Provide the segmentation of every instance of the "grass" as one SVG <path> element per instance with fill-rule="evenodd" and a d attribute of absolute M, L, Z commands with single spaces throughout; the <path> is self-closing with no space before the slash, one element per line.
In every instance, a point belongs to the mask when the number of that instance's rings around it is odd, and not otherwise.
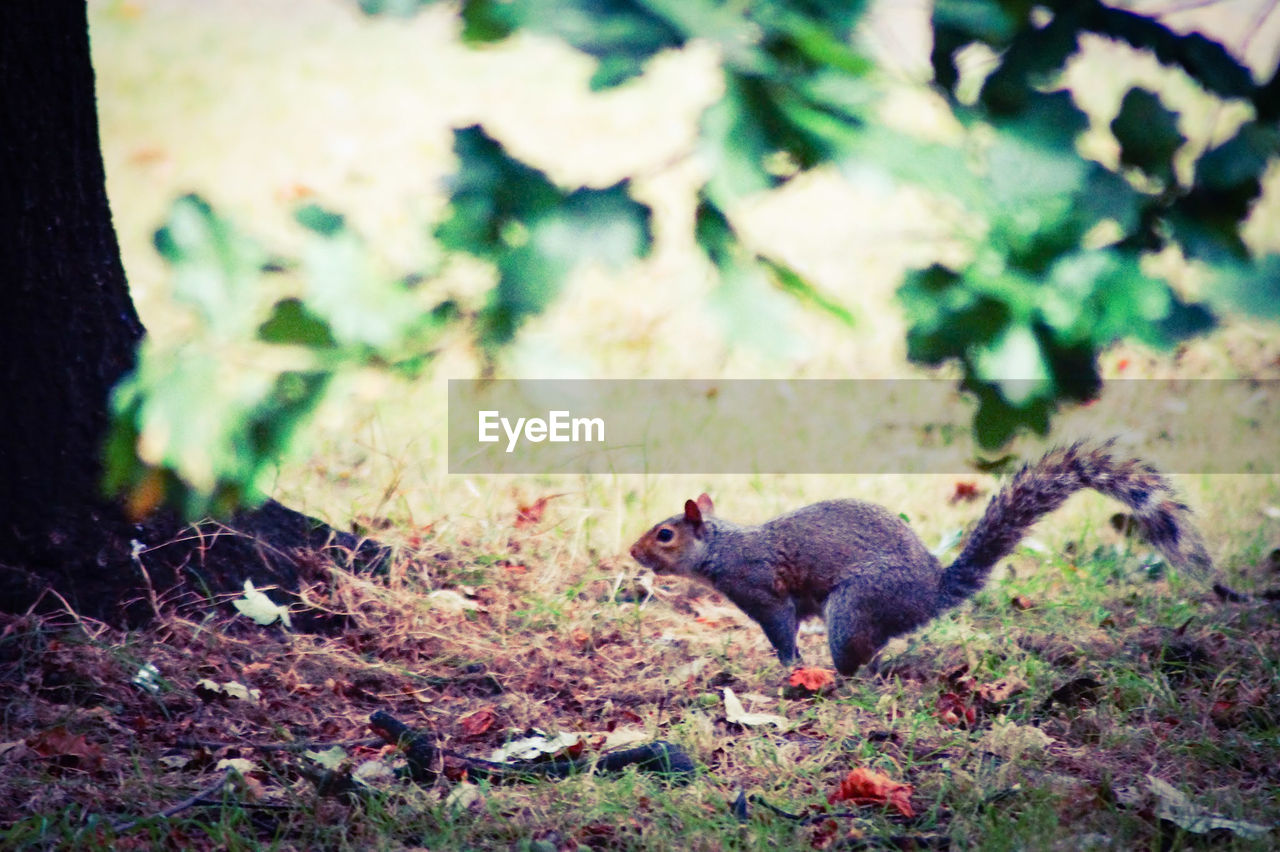
<path fill-rule="evenodd" d="M 1111 530 L 1112 503 L 1086 494 L 1044 522 L 973 603 L 888 647 L 876 673 L 843 680 L 815 697 L 796 697 L 758 628 L 709 592 L 669 580 L 647 587 L 625 549 L 647 526 L 706 489 L 726 516 L 751 522 L 826 496 L 860 496 L 902 511 L 929 544 L 974 521 L 997 480 L 975 473 L 978 502 L 953 501 L 957 476 L 738 476 L 448 477 L 443 471 L 443 378 L 475 374 L 474 354 L 457 344 L 430 380 L 413 386 L 362 374 L 320 416 L 306 449 L 281 469 L 278 498 L 342 526 L 354 524 L 398 548 L 385 577 L 335 576 L 314 600 L 352 619 L 344 635 L 325 639 L 254 626 L 225 606 L 181 607 L 164 600 L 151 628 L 125 633 L 74 616 L 6 618 L 0 625 L 0 662 L 13 688 L 0 705 L 0 846 L 5 848 L 448 849 L 692 849 L 945 847 L 994 849 L 1195 848 L 1209 842 L 1158 819 L 1146 775 L 1161 777 L 1222 818 L 1280 824 L 1280 643 L 1273 610 L 1262 604 L 1220 605 L 1199 585 L 1145 566 L 1146 548 Z M 715 95 L 705 54 L 663 58 L 645 83 L 597 100 L 585 93 L 586 63 L 536 39 L 477 53 L 456 46 L 447 16 L 433 12 L 411 23 L 360 21 L 342 3 L 152 2 L 91 5 L 108 183 L 133 293 L 152 335 L 181 335 L 186 321 L 148 240 L 172 196 L 197 189 L 273 245 L 290 246 L 290 209 L 303 195 L 346 211 L 396 267 L 434 263 L 421 232 L 441 208 L 451 125 L 484 118 L 520 153 L 567 182 L 607 183 L 633 170 L 660 215 L 656 257 L 612 282 L 587 275 L 503 357 L 506 375 L 537 375 L 569 365 L 585 376 L 909 376 L 891 290 L 904 265 L 952 251 L 937 200 L 816 176 L 741 212 L 748 230 L 857 311 L 854 333 L 786 307 L 778 314 L 793 340 L 772 354 L 729 342 L 710 311 L 695 306 L 714 284 L 679 234 L 697 167 L 683 159 L 699 106 Z M 592 749 L 618 731 L 680 743 L 700 767 L 692 784 L 674 788 L 645 773 L 487 786 L 468 804 L 450 798 L 459 784 L 375 781 L 350 800 L 317 793 L 316 763 L 288 746 L 342 744 L 350 766 L 398 765 L 394 752 L 366 743 L 369 712 L 383 708 L 456 751 L 480 756 L 530 729 L 584 732 Z M 1186 475 L 1177 477 L 1231 583 L 1249 590 L 1273 585 L 1280 478 Z M 1124 347 L 1103 356 L 1109 375 L 1196 377 L 1276 376 L 1280 334 L 1239 322 L 1170 356 Z M 911 819 L 883 807 L 836 805 L 857 815 L 800 824 L 754 802 L 740 821 L 730 806 L 741 790 L 795 814 L 815 814 L 846 772 L 859 766 L 913 786 Z M 165 819 L 154 815 L 216 781 L 221 759 L 250 761 L 227 790 Z M 783 728 L 728 723 L 721 691 L 728 686 L 752 709 L 785 715 Z M 484 270 L 451 268 L 445 285 L 465 295 L 485 285 Z M 1261 839 L 1215 835 L 1222 848 L 1272 848 L 1275 832 Z M 824 636 L 801 635 L 809 664 L 828 665 Z M 259 690 L 256 701 L 210 692 L 201 679 Z M 161 671 L 158 695 L 130 683 L 145 662 Z M 557 493 L 536 524 L 516 524 L 518 509 Z M 922 93 L 903 93 L 916 121 L 937 121 Z M 1217 119 L 1209 109 L 1185 132 L 1213 136 Z M 1278 218 L 1266 206 L 1253 229 L 1264 243 Z M 494 723 L 472 733 L 461 721 L 487 707 Z M 971 723 L 944 712 L 957 704 L 974 712 Z M 1077 87 L 1102 85 L 1079 67 Z"/>

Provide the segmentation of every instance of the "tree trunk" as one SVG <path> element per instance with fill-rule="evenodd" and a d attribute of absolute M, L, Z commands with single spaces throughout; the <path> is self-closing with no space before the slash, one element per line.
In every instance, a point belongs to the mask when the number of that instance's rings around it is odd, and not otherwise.
<path fill-rule="evenodd" d="M 0 395 L 0 608 L 19 612 L 42 598 L 45 605 L 58 604 L 51 587 L 82 613 L 113 621 L 136 621 L 150 614 L 147 589 L 163 593 L 180 581 L 193 579 L 196 592 L 237 590 L 246 578 L 290 588 L 323 576 L 326 561 L 315 559 L 314 552 L 330 544 L 350 553 L 357 550 L 356 540 L 273 503 L 233 518 L 228 527 L 204 525 L 199 536 L 165 512 L 138 524 L 129 521 L 116 503 L 101 496 L 100 452 L 106 434 L 110 389 L 133 366 L 135 349 L 144 332 L 129 295 L 106 196 L 84 0 L 0 1 Z"/>

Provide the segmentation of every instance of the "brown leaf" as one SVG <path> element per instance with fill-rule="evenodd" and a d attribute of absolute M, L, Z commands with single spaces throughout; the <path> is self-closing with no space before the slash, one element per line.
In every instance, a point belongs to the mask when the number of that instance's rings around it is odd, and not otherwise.
<path fill-rule="evenodd" d="M 552 500 L 567 495 L 563 493 L 541 496 L 531 504 L 525 505 L 518 505 L 515 521 L 515 528 L 520 529 L 539 523 L 544 515 L 548 503 Z"/>
<path fill-rule="evenodd" d="M 1019 595 L 1013 597 L 1010 602 L 1011 608 L 1018 611 L 1025 611 L 1031 609 L 1035 606 L 1035 602 L 1030 597 Z"/>
<path fill-rule="evenodd" d="M 496 714 L 493 707 L 485 707 L 458 719 L 459 726 L 467 737 L 479 737 L 489 730 L 496 720 Z"/>
<path fill-rule="evenodd" d="M 100 768 L 104 760 L 103 752 L 99 746 L 89 743 L 83 735 L 70 733 L 65 727 L 60 726 L 40 732 L 27 741 L 27 745 L 39 756 L 54 760 L 58 765 L 89 770 Z"/>
<path fill-rule="evenodd" d="M 1089 705 L 1096 704 L 1100 696 L 1101 683 L 1092 677 L 1084 676 L 1072 680 L 1054 690 L 1042 705 L 1043 709 L 1048 709 L 1057 704 L 1069 707 L 1080 705 Z"/>
<path fill-rule="evenodd" d="M 983 493 L 975 482 L 967 482 L 959 481 L 954 484 L 954 490 L 952 495 L 948 500 L 952 503 L 965 502 L 971 502 L 977 500 Z"/>
<path fill-rule="evenodd" d="M 831 670 L 815 667 L 801 667 L 794 670 L 791 674 L 788 682 L 795 687 L 800 687 L 815 693 L 835 682 L 834 674 Z"/>
<path fill-rule="evenodd" d="M 910 797 L 913 791 L 912 785 L 894 781 L 881 773 L 865 768 L 856 768 L 848 773 L 835 790 L 828 797 L 828 803 L 833 804 L 840 801 L 848 801 L 858 805 L 879 804 L 889 806 L 906 818 L 914 818 L 914 811 L 910 803 Z"/>
<path fill-rule="evenodd" d="M 1011 676 L 987 683 L 979 685 L 976 690 L 981 699 L 993 704 L 1002 703 L 1009 700 L 1014 695 L 1024 691 L 1027 687 L 1026 682 L 1016 676 Z"/>
<path fill-rule="evenodd" d="M 940 721 L 947 725 L 972 727 L 976 720 L 976 710 L 959 695 L 953 692 L 941 694 L 937 702 L 937 714 Z"/>

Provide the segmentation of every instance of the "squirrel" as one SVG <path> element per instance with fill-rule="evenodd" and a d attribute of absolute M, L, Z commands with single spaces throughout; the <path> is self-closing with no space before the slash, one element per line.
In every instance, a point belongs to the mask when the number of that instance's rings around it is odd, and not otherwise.
<path fill-rule="evenodd" d="M 652 526 L 629 550 L 633 558 L 656 573 L 687 576 L 712 585 L 760 625 L 784 665 L 801 663 L 795 640 L 799 620 L 818 615 L 825 619 L 835 669 L 847 677 L 869 662 L 890 638 L 917 628 L 974 595 L 983 586 L 992 567 L 1011 552 L 1032 525 L 1079 490 L 1092 489 L 1126 504 L 1148 539 L 1174 567 L 1208 581 L 1216 572 L 1186 505 L 1180 501 L 1166 478 L 1144 461 L 1112 455 L 1113 440 L 1098 444 L 1080 442 L 1051 450 L 1034 464 L 1025 464 L 992 498 L 956 560 L 945 568 L 902 519 L 879 505 L 848 498 L 811 504 L 756 526 L 740 525 L 715 516 L 712 500 L 705 493 L 685 503 L 684 512 Z M 1214 579 L 1212 589 L 1222 600 L 1241 601 L 1249 598 Z"/>

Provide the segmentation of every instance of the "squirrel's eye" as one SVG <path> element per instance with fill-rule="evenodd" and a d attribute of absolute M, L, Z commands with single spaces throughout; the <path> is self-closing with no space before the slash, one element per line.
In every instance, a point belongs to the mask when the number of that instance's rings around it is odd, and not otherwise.
<path fill-rule="evenodd" d="M 656 538 L 658 542 L 663 543 L 671 541 L 674 537 L 674 533 L 672 529 L 668 528 L 663 528 L 658 531 Z"/>

